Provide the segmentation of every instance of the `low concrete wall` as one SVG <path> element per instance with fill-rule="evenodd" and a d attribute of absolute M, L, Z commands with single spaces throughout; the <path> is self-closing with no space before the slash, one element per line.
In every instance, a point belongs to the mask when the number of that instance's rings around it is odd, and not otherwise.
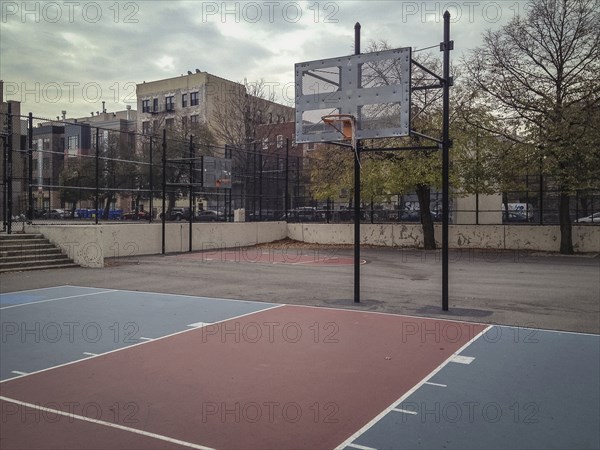
<path fill-rule="evenodd" d="M 449 230 L 449 248 L 484 248 L 514 250 L 533 250 L 558 252 L 560 248 L 560 226 L 498 225 L 450 225 Z M 361 224 L 361 244 L 400 247 L 420 247 L 424 244 L 421 224 Z M 288 237 L 295 240 L 311 243 L 326 244 L 353 244 L 353 224 L 288 224 Z M 576 252 L 600 252 L 600 226 L 581 226 L 573 225 L 573 243 Z M 441 225 L 435 225 L 436 242 L 441 246 Z"/>
<path fill-rule="evenodd" d="M 70 225 L 27 225 L 26 232 L 41 233 L 78 264 L 85 267 L 104 267 L 104 258 L 156 254 L 160 254 L 162 250 L 162 228 L 160 223 L 151 224 L 143 223 L 132 223 L 128 224 Z M 255 222 L 251 223 L 195 223 L 192 227 L 192 250 L 198 250 L 247 246 L 284 239 L 287 235 L 287 224 L 283 222 Z M 167 253 L 189 251 L 189 223 L 167 223 L 166 228 L 166 236 L 165 249 Z"/>
<path fill-rule="evenodd" d="M 41 233 L 78 264 L 85 267 L 104 267 L 104 258 L 156 254 L 160 254 L 162 250 L 161 235 L 161 224 L 134 223 L 129 224 L 73 225 L 26 225 L 26 232 Z M 244 223 L 194 223 L 192 229 L 193 251 L 247 246 L 289 238 L 298 241 L 319 244 L 352 244 L 354 239 L 354 228 L 352 224 L 287 224 L 283 222 L 248 222 Z M 533 250 L 558 252 L 560 244 L 560 230 L 558 226 L 500 225 L 451 225 L 449 231 L 449 248 L 482 248 L 516 250 Z M 380 246 L 397 247 L 422 247 L 423 243 L 421 224 L 361 224 L 361 243 Z M 600 226 L 579 226 L 573 225 L 573 241 L 576 252 L 600 252 Z M 189 223 L 167 223 L 165 252 L 170 253 L 189 251 Z M 441 245 L 441 225 L 435 225 L 436 242 Z"/>

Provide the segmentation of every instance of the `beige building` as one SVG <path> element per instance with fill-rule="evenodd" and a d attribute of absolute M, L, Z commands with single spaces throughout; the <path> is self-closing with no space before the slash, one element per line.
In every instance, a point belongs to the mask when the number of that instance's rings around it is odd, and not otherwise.
<path fill-rule="evenodd" d="M 196 69 L 196 73 L 189 72 L 178 77 L 137 84 L 138 131 L 145 134 L 164 128 L 175 130 L 183 130 L 182 136 L 196 124 L 204 124 L 209 127 L 218 145 L 233 144 L 255 140 L 256 124 L 267 123 L 274 123 L 291 120 L 294 116 L 294 109 L 289 107 L 249 95 L 245 86 Z"/>

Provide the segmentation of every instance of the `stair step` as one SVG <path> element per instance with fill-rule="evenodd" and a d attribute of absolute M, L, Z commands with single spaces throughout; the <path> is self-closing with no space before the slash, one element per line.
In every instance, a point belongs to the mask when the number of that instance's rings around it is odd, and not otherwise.
<path fill-rule="evenodd" d="M 0 245 L 0 251 L 18 251 L 29 250 L 42 249 L 46 249 L 56 248 L 54 245 L 48 242 L 41 242 L 33 244 L 21 244 L 9 245 L 3 244 L 5 245 Z"/>
<path fill-rule="evenodd" d="M 60 264 L 46 265 L 17 267 L 17 268 L 0 268 L 0 273 L 37 270 L 50 269 L 65 268 L 80 267 L 76 264 L 71 262 L 69 263 Z"/>
<path fill-rule="evenodd" d="M 39 239 L 43 239 L 44 238 L 42 234 L 21 234 L 23 233 L 9 234 L 4 233 L 0 234 L 0 242 L 6 241 L 17 240 Z"/>
<path fill-rule="evenodd" d="M 0 263 L 28 262 L 31 261 L 56 260 L 61 260 L 68 259 L 68 257 L 60 252 L 57 248 L 56 251 L 51 253 L 47 252 L 39 254 L 29 255 L 23 255 L 5 256 L 3 254 Z"/>
<path fill-rule="evenodd" d="M 10 234 L 2 233 L 0 236 L 0 273 L 9 272 L 44 269 L 74 267 L 79 267 L 68 256 L 62 253 L 61 249 L 54 245 L 41 234 L 37 233 L 25 234 L 20 233 Z"/>
<path fill-rule="evenodd" d="M 59 264 L 63 264 L 71 261 L 65 256 L 60 259 L 38 259 L 27 261 L 5 262 L 0 262 L 0 269 L 18 269 L 31 266 L 41 266 L 39 265 L 48 266 L 53 266 Z"/>
<path fill-rule="evenodd" d="M 60 249 L 55 247 L 49 248 L 36 248 L 22 249 L 22 248 L 10 250 L 0 249 L 0 257 L 26 256 L 31 256 L 43 254 L 60 254 L 62 253 Z"/>

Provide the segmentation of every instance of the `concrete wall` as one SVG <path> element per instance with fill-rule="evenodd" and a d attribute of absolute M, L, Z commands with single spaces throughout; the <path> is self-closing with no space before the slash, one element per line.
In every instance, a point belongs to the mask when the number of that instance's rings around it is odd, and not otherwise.
<path fill-rule="evenodd" d="M 133 223 L 128 224 L 76 225 L 27 225 L 25 231 L 40 233 L 57 245 L 78 264 L 85 267 L 103 267 L 105 258 L 155 254 L 161 254 L 161 224 Z M 319 244 L 352 244 L 354 233 L 353 224 L 287 224 L 283 222 L 249 222 L 245 223 L 197 223 L 193 225 L 193 251 L 247 246 L 289 238 L 298 241 Z M 560 230 L 558 226 L 500 225 L 451 225 L 449 232 L 449 248 L 484 248 L 514 250 L 532 250 L 558 252 L 560 243 Z M 422 230 L 420 224 L 361 224 L 361 243 L 380 246 L 407 247 L 421 247 L 423 243 Z M 573 241 L 576 252 L 600 252 L 600 226 L 579 226 L 573 225 Z M 166 253 L 188 252 L 189 223 L 168 223 L 166 229 Z M 437 242 L 441 245 L 441 226 L 436 224 L 435 233 Z"/>
<path fill-rule="evenodd" d="M 41 233 L 78 264 L 85 267 L 103 267 L 105 258 L 155 254 L 160 254 L 162 250 L 161 224 L 133 223 L 129 224 L 69 225 L 26 225 L 26 232 Z M 192 250 L 201 250 L 247 246 L 284 239 L 287 235 L 287 227 L 285 222 L 250 223 L 193 223 Z M 189 251 L 189 223 L 168 223 L 166 227 L 166 238 L 165 249 L 167 253 Z"/>
<path fill-rule="evenodd" d="M 533 250 L 558 252 L 560 245 L 560 228 L 556 226 L 504 225 L 451 225 L 449 231 L 449 247 L 454 248 L 485 248 L 515 250 Z M 361 224 L 361 244 L 402 247 L 420 247 L 423 242 L 421 224 Z M 311 243 L 328 244 L 353 244 L 353 224 L 288 224 L 288 238 Z M 581 226 L 573 225 L 573 241 L 576 252 L 600 252 L 600 226 Z M 441 246 L 441 225 L 435 225 L 436 242 Z"/>

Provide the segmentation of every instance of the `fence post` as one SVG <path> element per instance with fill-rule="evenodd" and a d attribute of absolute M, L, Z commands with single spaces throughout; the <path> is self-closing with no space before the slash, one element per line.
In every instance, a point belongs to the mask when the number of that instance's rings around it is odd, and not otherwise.
<path fill-rule="evenodd" d="M 31 111 L 28 116 L 28 180 L 28 220 L 31 224 L 33 220 L 34 209 L 33 204 L 33 117 Z"/>
<path fill-rule="evenodd" d="M 189 184 L 189 248 L 188 252 L 192 252 L 193 248 L 193 229 L 194 207 L 194 201 L 193 197 L 194 191 L 194 156 L 195 156 L 193 140 L 193 135 L 190 135 L 189 150 L 189 155 L 190 159 L 189 168 L 190 173 Z"/>
<path fill-rule="evenodd" d="M 284 204 L 285 212 L 285 217 L 286 223 L 288 219 L 289 203 L 289 138 L 286 138 L 286 148 L 285 171 L 285 200 Z"/>
<path fill-rule="evenodd" d="M 166 198 L 166 146 L 167 148 L 166 139 L 166 129 L 163 129 L 162 156 L 162 222 L 161 228 L 162 250 L 163 256 L 166 252 L 166 247 L 165 243 L 166 237 Z"/>
<path fill-rule="evenodd" d="M 153 212 L 153 199 L 154 195 L 153 182 L 153 139 L 150 135 L 149 146 L 149 188 L 150 192 L 149 207 L 149 223 L 152 223 L 153 217 L 152 218 Z"/>
<path fill-rule="evenodd" d="M 95 164 L 95 224 L 98 225 L 99 207 L 99 148 L 100 144 L 99 139 L 99 128 L 96 128 L 96 141 Z"/>
<path fill-rule="evenodd" d="M 13 147 L 12 112 L 12 103 L 8 101 L 7 128 L 7 154 L 6 167 L 7 179 L 6 192 L 7 198 L 6 205 L 7 227 L 7 233 L 12 234 L 13 197 L 13 154 L 12 156 Z"/>

